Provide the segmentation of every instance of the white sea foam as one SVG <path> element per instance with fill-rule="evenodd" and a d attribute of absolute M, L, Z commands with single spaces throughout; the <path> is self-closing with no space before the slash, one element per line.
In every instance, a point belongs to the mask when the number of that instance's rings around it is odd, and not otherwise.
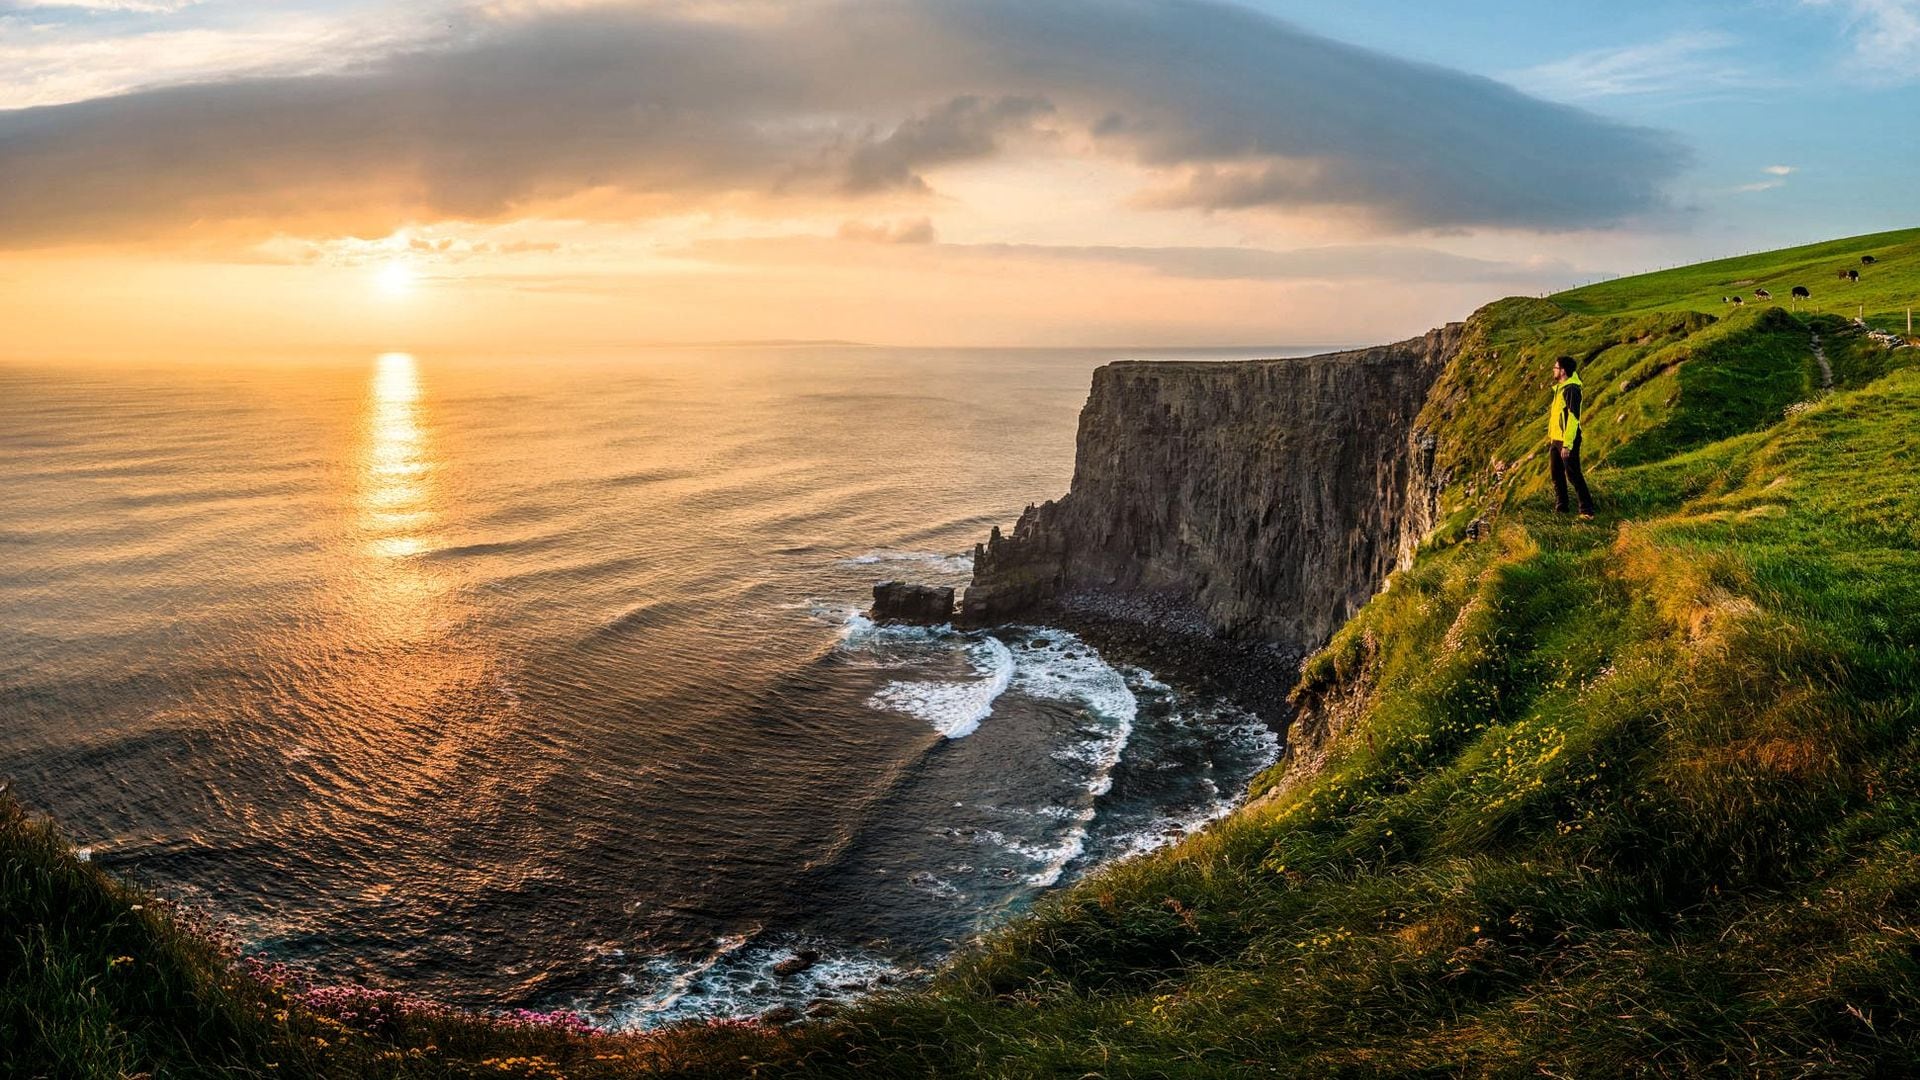
<path fill-rule="evenodd" d="M 857 566 L 888 564 L 908 564 L 923 567 L 940 572 L 958 575 L 971 573 L 973 566 L 972 555 L 882 549 L 841 560 L 842 565 Z"/>
<path fill-rule="evenodd" d="M 1067 866 L 1084 853 L 1090 825 L 1096 815 L 1094 809 L 1089 806 L 1065 814 L 1072 823 L 1065 833 L 1051 843 L 1013 838 L 994 830 L 983 830 L 977 834 L 977 839 L 1038 864 L 1038 868 L 1024 875 L 1025 882 L 1040 888 L 1050 887 L 1059 881 Z"/>
<path fill-rule="evenodd" d="M 855 651 L 876 646 L 927 643 L 948 639 L 958 642 L 965 639 L 955 632 L 951 624 L 928 625 L 877 622 L 863 612 L 841 608 L 836 617 L 841 624 L 840 636 L 843 647 Z"/>
<path fill-rule="evenodd" d="M 692 993 L 700 979 L 729 956 L 744 947 L 750 939 L 745 934 L 721 937 L 714 942 L 714 949 L 706 956 L 677 969 L 668 961 L 658 959 L 649 962 L 649 969 L 666 975 L 665 983 L 654 997 L 640 1005 L 641 1011 L 649 1013 L 669 1013 Z"/>
<path fill-rule="evenodd" d="M 1112 789 L 1113 773 L 1130 739 L 1138 712 L 1138 700 L 1128 684 L 1129 676 L 1109 664 L 1077 636 L 1061 631 L 1027 627 L 1019 629 L 1030 637 L 1021 647 L 1008 651 L 1013 665 L 1009 689 L 1028 698 L 1077 704 L 1085 711 L 1073 742 L 1054 751 L 1054 758 L 1083 767 L 1083 789 L 1094 799 Z M 1012 838 L 998 831 L 982 831 L 977 838 L 1038 865 L 1023 876 L 1030 885 L 1043 888 L 1058 883 L 1068 866 L 1083 855 L 1097 810 L 1091 802 L 1077 807 L 1048 806 L 1021 812 L 1062 821 L 1064 828 L 1052 837 L 1041 839 Z"/>
<path fill-rule="evenodd" d="M 1016 666 L 1011 650 L 996 637 L 987 636 L 968 647 L 968 658 L 980 678 L 963 681 L 895 681 L 882 688 L 868 700 L 872 706 L 912 715 L 928 723 L 948 739 L 959 739 L 972 734 L 991 713 L 995 702 L 1009 688 Z"/>
<path fill-rule="evenodd" d="M 849 1000 L 886 984 L 895 984 L 916 974 L 879 955 L 812 945 L 823 956 L 808 969 L 782 977 L 773 969 L 799 946 L 748 945 L 745 936 L 718 939 L 707 955 L 691 959 L 656 956 L 646 962 L 643 976 L 632 980 L 635 985 L 650 984 L 650 989 L 613 1010 L 605 1025 L 612 1030 L 644 1030 L 687 1019 L 756 1017 L 772 1006 L 785 1004 L 799 1009 L 816 1000 Z"/>
<path fill-rule="evenodd" d="M 927 870 L 919 870 L 908 875 L 908 881 L 910 885 L 939 899 L 949 901 L 964 900 L 964 894 L 958 887 Z"/>
<path fill-rule="evenodd" d="M 1232 812 L 1245 793 L 1243 785 L 1224 792 L 1210 776 L 1199 779 L 1210 798 L 1196 806 L 1160 813 L 1143 825 L 1110 837 L 1107 855 L 1113 862 L 1134 857 L 1178 841 Z M 1279 738 L 1259 717 L 1225 704 L 1197 712 L 1180 713 L 1168 718 L 1170 725 L 1187 728 L 1205 726 L 1216 730 L 1219 741 L 1235 745 L 1244 756 L 1243 774 L 1249 779 L 1278 759 L 1282 744 Z"/>
<path fill-rule="evenodd" d="M 1098 797 L 1111 789 L 1113 772 L 1130 739 L 1138 712 L 1138 698 L 1128 684 L 1129 676 L 1110 665 L 1076 636 L 1059 631 L 1040 631 L 1035 639 L 1045 638 L 1047 645 L 1022 649 L 1013 689 L 1034 698 L 1081 703 L 1092 715 L 1093 722 L 1080 728 L 1087 738 L 1054 751 L 1055 758 L 1088 766 L 1087 791 Z M 1152 679 L 1143 672 L 1136 672 L 1133 677 Z"/>
<path fill-rule="evenodd" d="M 1038 889 L 1058 884 L 1070 866 L 1088 856 L 1101 797 L 1111 793 L 1117 770 L 1140 724 L 1140 694 L 1171 694 L 1171 688 L 1143 669 L 1114 667 L 1075 634 L 1043 627 L 1015 627 L 1012 648 L 996 637 L 973 638 L 947 626 L 931 627 L 877 623 L 843 603 L 836 607 L 816 606 L 816 615 L 841 622 L 843 649 L 890 667 L 932 645 L 939 656 L 949 647 L 964 648 L 975 679 L 892 680 L 868 700 L 873 706 L 915 716 L 953 740 L 975 733 L 1004 693 L 1079 706 L 1082 712 L 1068 740 L 1051 751 L 1052 758 L 1070 766 L 1089 802 L 1002 811 L 1053 821 L 1031 836 L 983 829 L 975 837 L 1031 864 L 1021 869 L 1022 880 Z M 1129 857 L 1162 846 L 1228 813 L 1244 791 L 1222 793 L 1205 780 L 1206 790 L 1197 803 L 1159 808 L 1152 816 L 1098 841 L 1101 859 Z M 1277 757 L 1279 741 L 1262 721 L 1244 712 L 1217 707 L 1165 716 L 1153 721 L 1183 728 L 1207 727 L 1210 739 L 1236 745 L 1235 764 L 1249 764 L 1248 777 Z"/>

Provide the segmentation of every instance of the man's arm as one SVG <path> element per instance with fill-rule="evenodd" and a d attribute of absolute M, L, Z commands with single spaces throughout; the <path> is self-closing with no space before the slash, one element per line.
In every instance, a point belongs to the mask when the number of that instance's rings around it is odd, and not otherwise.
<path fill-rule="evenodd" d="M 1571 450 L 1579 433 L 1579 416 L 1581 404 L 1581 387 L 1577 385 L 1569 385 L 1562 388 L 1565 407 L 1565 414 L 1563 428 L 1563 454 Z"/>

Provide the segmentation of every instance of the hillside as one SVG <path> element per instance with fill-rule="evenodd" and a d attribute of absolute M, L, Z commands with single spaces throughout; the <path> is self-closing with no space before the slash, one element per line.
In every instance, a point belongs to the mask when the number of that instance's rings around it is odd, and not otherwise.
<path fill-rule="evenodd" d="M 1905 332 L 1905 313 L 1909 305 L 1920 307 L 1920 228 L 1886 232 L 1719 260 L 1602 282 L 1558 294 L 1551 298 L 1568 311 L 1586 315 L 1630 314 L 1662 310 L 1690 310 L 1719 315 L 1728 309 L 1727 297 L 1740 296 L 1748 303 L 1755 302 L 1754 289 L 1767 289 L 1775 302 L 1807 314 L 1827 313 L 1853 318 L 1862 315 L 1876 329 Z M 1796 286 L 1805 287 L 1812 295 L 1795 305 L 1790 292 Z M 1858 281 L 1840 280 L 1841 272 L 1858 271 Z M 1862 256 L 1874 258 L 1873 264 L 1862 263 Z"/>
<path fill-rule="evenodd" d="M 49 833 L 8 808 L 1 818 L 0 1022 L 37 1047 L 9 1065 L 20 1075 L 426 1076 L 795 1075 L 1175 1076 L 1506 1075 L 1910 1075 L 1920 1068 L 1920 485 L 1920 348 L 1890 348 L 1826 309 L 1719 304 L 1723 279 L 1792 283 L 1815 267 L 1877 254 L 1857 286 L 1876 319 L 1920 297 L 1920 230 L 1752 256 L 1488 306 L 1467 321 L 1414 422 L 1433 452 L 1434 528 L 1405 567 L 1307 662 L 1294 691 L 1290 756 L 1259 780 L 1249 806 L 1172 849 L 1117 865 L 1056 895 L 955 962 L 929 988 L 883 997 L 831 1020 L 778 1030 L 726 1023 L 625 1039 L 574 1033 L 564 1017 L 482 1020 L 376 995 L 329 997 L 249 974 L 149 901 L 73 859 Z M 1547 365 L 1561 353 L 1578 357 L 1587 390 L 1588 470 L 1603 513 L 1592 523 L 1552 515 L 1541 451 Z"/>

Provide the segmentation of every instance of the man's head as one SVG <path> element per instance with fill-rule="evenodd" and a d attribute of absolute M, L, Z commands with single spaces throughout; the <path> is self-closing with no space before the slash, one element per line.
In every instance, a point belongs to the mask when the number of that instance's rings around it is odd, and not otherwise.
<path fill-rule="evenodd" d="M 1576 369 L 1576 361 L 1571 356 L 1561 356 L 1555 362 L 1554 366 L 1556 379 L 1563 380 L 1572 376 Z"/>

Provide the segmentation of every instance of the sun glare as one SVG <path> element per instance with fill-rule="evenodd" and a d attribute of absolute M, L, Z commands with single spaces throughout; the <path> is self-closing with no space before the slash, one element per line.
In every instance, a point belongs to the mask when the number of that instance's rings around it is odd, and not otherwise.
<path fill-rule="evenodd" d="M 416 281 L 416 275 L 412 268 L 403 263 L 395 262 L 384 265 L 376 271 L 375 280 L 378 289 L 384 296 L 395 297 L 402 296 L 410 292 Z"/>
<path fill-rule="evenodd" d="M 387 558 L 417 554 L 426 545 L 421 531 L 431 522 L 429 475 L 433 471 L 420 414 L 420 386 L 414 356 L 395 352 L 378 356 L 368 398 L 368 435 L 359 500 L 363 524 L 370 535 L 370 551 Z"/>

